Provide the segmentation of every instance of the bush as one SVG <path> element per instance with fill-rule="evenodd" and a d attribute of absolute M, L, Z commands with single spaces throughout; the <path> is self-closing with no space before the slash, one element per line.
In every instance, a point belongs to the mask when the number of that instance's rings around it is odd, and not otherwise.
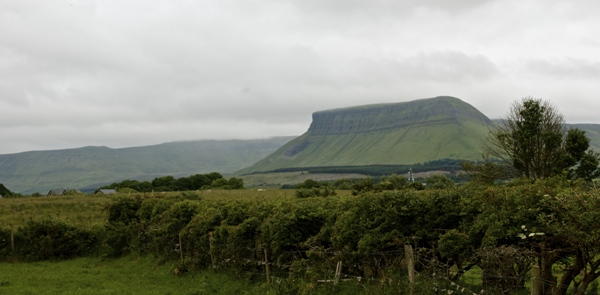
<path fill-rule="evenodd" d="M 298 198 L 319 197 L 324 197 L 333 196 L 337 195 L 337 194 L 334 189 L 332 189 L 326 186 L 322 187 L 314 187 L 310 189 L 300 189 L 296 190 L 295 195 Z"/>
<path fill-rule="evenodd" d="M 78 257 L 94 253 L 99 244 L 98 234 L 92 231 L 84 230 L 57 220 L 49 219 L 40 221 L 29 221 L 25 227 L 21 228 L 15 236 L 15 246 L 16 256 L 27 260 L 38 261 L 36 260 L 64 259 Z"/>

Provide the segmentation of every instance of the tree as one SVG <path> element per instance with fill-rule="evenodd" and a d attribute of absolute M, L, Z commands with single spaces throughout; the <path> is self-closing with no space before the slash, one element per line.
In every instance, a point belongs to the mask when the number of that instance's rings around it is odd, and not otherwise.
<path fill-rule="evenodd" d="M 231 189 L 242 189 L 244 188 L 244 184 L 243 179 L 239 178 L 231 177 L 227 182 Z"/>
<path fill-rule="evenodd" d="M 558 112 L 557 108 L 548 102 L 540 99 L 530 98 L 525 98 L 520 101 L 515 101 L 512 105 L 509 113 L 503 125 L 490 131 L 490 135 L 484 149 L 488 159 L 499 159 L 504 166 L 504 170 L 512 170 L 512 175 L 536 179 L 541 179 L 562 174 L 565 170 L 574 178 L 580 177 L 589 180 L 598 175 L 597 171 L 598 163 L 598 155 L 589 149 L 589 141 L 584 132 L 578 129 L 571 129 L 567 133 L 563 116 Z"/>
<path fill-rule="evenodd" d="M 441 174 L 437 174 L 430 176 L 425 179 L 425 183 L 427 184 L 427 188 L 439 189 L 443 189 L 450 188 L 455 186 L 455 183 L 449 178 L 445 175 Z"/>
<path fill-rule="evenodd" d="M 163 176 L 155 178 L 151 183 L 152 185 L 155 189 L 160 188 L 162 189 L 160 190 L 172 190 L 172 187 L 175 180 L 174 177 L 169 175 L 170 176 Z"/>
<path fill-rule="evenodd" d="M 11 195 L 12 194 L 10 190 L 7 189 L 9 188 L 6 188 L 1 182 L 0 185 L 0 196 L 4 196 L 6 197 Z"/>
<path fill-rule="evenodd" d="M 405 177 L 400 176 L 396 174 L 390 174 L 392 175 L 383 176 L 377 184 L 377 187 L 382 190 L 400 190 L 405 188 L 409 184 L 409 180 Z"/>
<path fill-rule="evenodd" d="M 590 149 L 590 139 L 586 136 L 584 131 L 575 128 L 568 131 L 565 141 L 565 147 L 567 154 L 565 160 L 565 164 L 569 169 L 569 175 L 573 178 L 581 178 L 587 181 L 591 181 L 594 178 L 600 176 L 600 171 L 598 170 L 599 160 L 599 155 Z"/>

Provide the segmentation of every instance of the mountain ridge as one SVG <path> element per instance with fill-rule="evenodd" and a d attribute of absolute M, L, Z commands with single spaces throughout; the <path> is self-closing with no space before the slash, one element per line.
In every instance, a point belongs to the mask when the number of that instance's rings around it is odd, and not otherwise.
<path fill-rule="evenodd" d="M 92 188 L 126 179 L 151 180 L 155 177 L 167 175 L 184 176 L 214 172 L 231 173 L 248 166 L 265 157 L 295 137 L 291 136 L 267 139 L 247 140 L 208 140 L 172 142 L 140 147 L 112 148 L 101 146 L 89 146 L 78 148 L 42 151 L 31 151 L 0 155 L 0 182 L 13 191 L 20 193 L 42 192 L 58 188 Z"/>
<path fill-rule="evenodd" d="M 377 104 L 321 111 L 313 113 L 313 121 L 306 133 L 286 144 L 273 154 L 251 166 L 238 172 L 242 174 L 272 171 L 289 167 L 349 166 L 360 165 L 383 165 L 396 164 L 401 165 L 422 163 L 434 160 L 447 159 L 476 160 L 481 154 L 481 142 L 493 125 L 492 121 L 474 107 L 457 98 L 448 96 L 436 97 L 405 102 L 386 104 Z"/>

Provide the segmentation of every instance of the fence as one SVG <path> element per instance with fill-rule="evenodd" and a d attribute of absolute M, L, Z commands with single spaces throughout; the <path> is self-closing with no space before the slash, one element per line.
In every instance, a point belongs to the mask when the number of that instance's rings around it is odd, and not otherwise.
<path fill-rule="evenodd" d="M 449 278 L 448 270 L 452 267 L 441 262 L 426 248 L 414 248 L 410 245 L 405 245 L 404 250 L 391 251 L 376 253 L 363 253 L 362 256 L 385 257 L 391 260 L 397 269 L 403 268 L 406 272 L 406 277 L 392 277 L 360 275 L 346 267 L 341 259 L 349 253 L 311 250 L 307 251 L 291 251 L 290 254 L 302 254 L 306 257 L 308 253 L 317 253 L 330 262 L 335 260 L 335 268 L 323 273 L 330 277 L 322 277 L 315 280 L 316 283 L 329 283 L 338 284 L 352 281 L 366 284 L 371 283 L 401 284 L 407 286 L 411 295 L 415 294 L 417 285 L 422 289 L 425 280 L 432 293 L 441 294 L 467 294 L 471 295 L 490 294 L 512 294 L 519 286 L 518 282 L 531 281 L 530 291 L 532 295 L 540 295 L 550 290 L 566 289 L 570 286 L 562 286 L 554 282 L 541 279 L 539 267 L 535 266 L 531 267 L 531 274 L 523 273 L 519 276 L 502 276 L 483 273 L 479 279 L 484 280 L 485 276 L 506 282 L 514 281 L 514 288 L 490 288 L 486 286 L 460 283 Z M 262 259 L 244 259 L 243 264 L 263 267 L 262 272 L 255 268 L 253 274 L 264 276 L 266 283 L 281 284 L 294 276 L 291 265 L 270 261 L 269 250 L 261 246 Z M 211 269 L 227 268 L 235 260 L 218 260 L 214 254 L 213 235 L 209 233 Z M 184 248 L 184 236 L 180 234 L 178 238 L 178 244 L 176 248 L 181 264 L 185 262 L 187 249 Z M 11 226 L 10 235 L 10 252 L 15 254 L 15 232 Z M 597 284 L 584 294 L 599 294 Z M 579 291 L 571 286 L 569 292 Z M 315 266 L 320 261 L 312 261 Z"/>

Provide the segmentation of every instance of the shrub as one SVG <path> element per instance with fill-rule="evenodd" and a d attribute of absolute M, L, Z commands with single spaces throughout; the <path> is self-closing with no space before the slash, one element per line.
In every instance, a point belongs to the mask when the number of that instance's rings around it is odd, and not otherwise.
<path fill-rule="evenodd" d="M 19 233 L 15 235 L 15 250 L 18 257 L 29 260 L 67 259 L 82 256 L 93 253 L 99 244 L 98 235 L 91 231 L 84 230 L 57 220 L 51 219 L 39 221 L 30 220 L 25 227 L 19 229 Z"/>

